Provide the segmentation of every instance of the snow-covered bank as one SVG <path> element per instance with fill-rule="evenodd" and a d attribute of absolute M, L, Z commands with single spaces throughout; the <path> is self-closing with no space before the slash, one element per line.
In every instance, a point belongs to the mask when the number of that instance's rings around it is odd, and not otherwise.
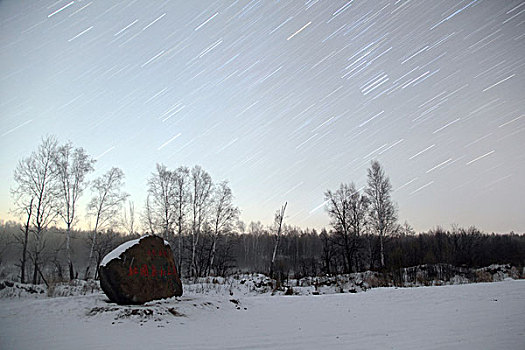
<path fill-rule="evenodd" d="M 295 295 L 316 295 L 340 293 L 355 293 L 378 287 L 412 287 L 450 285 L 485 282 L 497 282 L 509 278 L 516 279 L 525 278 L 525 272 L 513 266 L 508 265 L 492 265 L 478 269 L 471 268 L 457 267 L 447 264 L 433 264 L 405 268 L 392 272 L 365 271 L 356 273 L 325 276 L 305 277 L 298 279 L 284 279 L 279 283 L 261 274 L 244 274 L 230 276 L 226 278 L 218 277 L 207 277 L 185 280 L 185 290 L 192 292 L 208 294 L 215 294 L 234 293 L 243 295 L 272 293 L 280 295 L 284 294 Z"/>
<path fill-rule="evenodd" d="M 181 298 L 149 303 L 145 306 L 119 306 L 107 303 L 105 295 L 98 293 L 78 296 L 34 299 L 28 298 L 8 298 L 0 300 L 0 349 L 142 349 L 161 345 L 176 349 L 312 349 L 322 347 L 333 349 L 359 348 L 364 349 L 398 348 L 403 349 L 523 349 L 525 345 L 525 280 L 506 280 L 502 282 L 415 288 L 378 288 L 355 294 L 350 293 L 313 296 L 286 296 L 221 294 L 205 295 L 188 291 Z"/>
<path fill-rule="evenodd" d="M 183 279 L 185 293 L 225 295 L 239 295 L 243 296 L 264 294 L 281 295 L 316 295 L 342 293 L 356 293 L 379 287 L 411 287 L 448 285 L 487 282 L 499 282 L 507 278 L 518 279 L 525 277 L 525 273 L 510 265 L 494 265 L 477 269 L 462 268 L 444 264 L 418 266 L 402 269 L 395 273 L 382 273 L 371 271 L 340 275 L 326 276 L 306 277 L 299 279 L 285 279 L 279 283 L 262 274 L 237 274 L 226 277 L 204 277 L 193 279 Z M 44 285 L 23 284 L 10 281 L 0 281 L 0 298 L 21 298 L 25 297 L 36 298 L 87 295 L 101 292 L 99 281 L 91 280 L 74 280 L 69 282 L 51 283 L 49 288 Z"/>

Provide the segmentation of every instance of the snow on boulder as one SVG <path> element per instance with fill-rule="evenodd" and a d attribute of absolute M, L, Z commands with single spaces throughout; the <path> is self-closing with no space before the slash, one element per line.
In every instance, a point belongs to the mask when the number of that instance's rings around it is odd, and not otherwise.
<path fill-rule="evenodd" d="M 105 256 L 99 268 L 100 284 L 102 289 L 111 301 L 121 304 L 142 304 L 149 301 L 177 296 L 181 296 L 183 292 L 181 282 L 175 267 L 173 253 L 169 244 L 160 237 L 155 235 L 151 235 L 123 243 Z"/>

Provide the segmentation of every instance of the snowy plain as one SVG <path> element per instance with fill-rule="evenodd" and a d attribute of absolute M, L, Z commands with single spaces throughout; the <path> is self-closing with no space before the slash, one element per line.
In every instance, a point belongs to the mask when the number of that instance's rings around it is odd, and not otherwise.
<path fill-rule="evenodd" d="M 151 349 L 160 346 L 171 349 L 441 349 L 525 349 L 525 280 L 507 279 L 501 282 L 411 288 L 378 288 L 354 294 L 349 293 L 300 296 L 242 294 L 234 291 L 232 296 L 225 288 L 223 293 L 198 293 L 190 289 L 182 297 L 148 303 L 144 306 L 119 306 L 108 302 L 103 293 L 51 298 L 5 298 L 0 300 L 0 349 Z"/>

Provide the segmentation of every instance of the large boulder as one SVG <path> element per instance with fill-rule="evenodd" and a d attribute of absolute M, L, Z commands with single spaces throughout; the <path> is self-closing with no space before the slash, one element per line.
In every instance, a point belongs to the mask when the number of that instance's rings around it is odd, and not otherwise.
<path fill-rule="evenodd" d="M 149 301 L 177 296 L 181 296 L 183 292 L 182 285 L 176 270 L 172 250 L 168 243 L 158 236 L 151 235 L 123 243 L 104 257 L 99 268 L 100 284 L 102 289 L 110 300 L 119 304 L 142 304 Z"/>

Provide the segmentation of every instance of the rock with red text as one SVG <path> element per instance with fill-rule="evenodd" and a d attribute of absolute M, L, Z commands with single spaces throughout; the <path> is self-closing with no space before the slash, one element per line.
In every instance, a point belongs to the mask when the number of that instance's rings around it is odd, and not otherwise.
<path fill-rule="evenodd" d="M 173 254 L 170 245 L 160 237 L 155 235 L 151 235 L 129 241 L 122 244 L 105 256 L 99 268 L 100 284 L 102 289 L 111 301 L 121 304 L 142 304 L 149 301 L 177 296 L 181 296 L 183 292 L 182 285 L 176 269 Z"/>

